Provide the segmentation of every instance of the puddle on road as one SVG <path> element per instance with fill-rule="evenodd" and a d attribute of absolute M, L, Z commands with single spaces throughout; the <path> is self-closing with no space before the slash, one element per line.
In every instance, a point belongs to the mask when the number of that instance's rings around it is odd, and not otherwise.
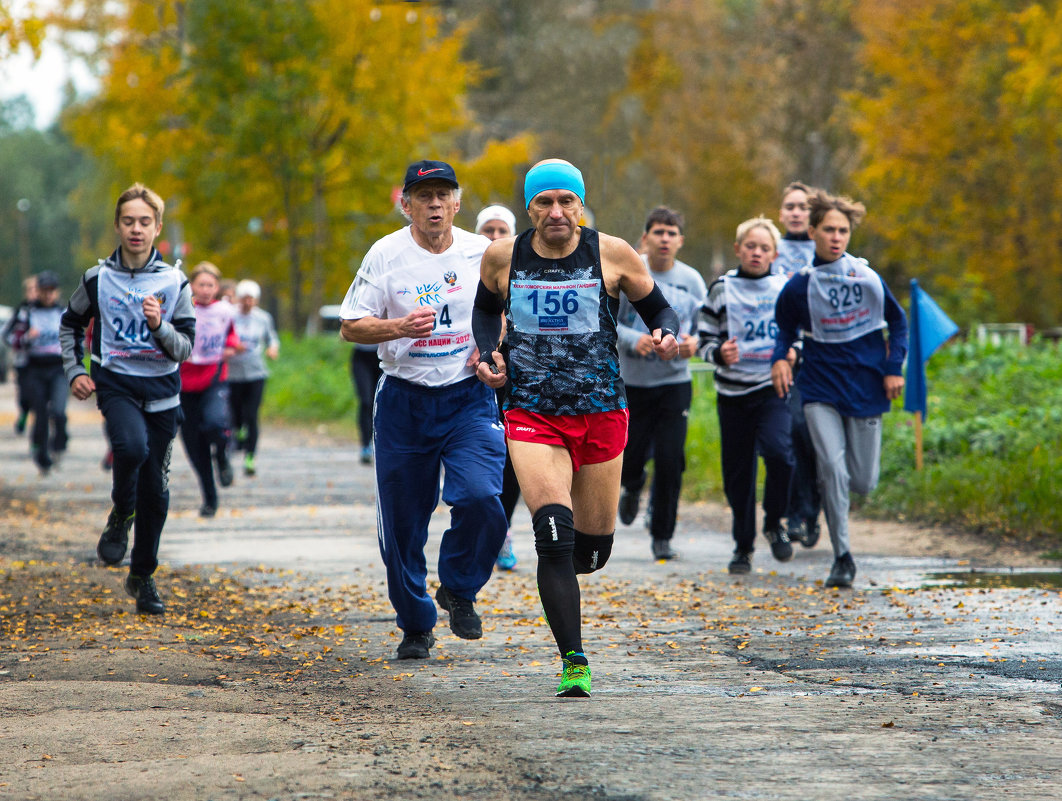
<path fill-rule="evenodd" d="M 922 587 L 983 588 L 992 589 L 1015 588 L 1027 589 L 1062 590 L 1062 571 L 983 571 L 972 570 L 928 573 L 922 583 Z"/>

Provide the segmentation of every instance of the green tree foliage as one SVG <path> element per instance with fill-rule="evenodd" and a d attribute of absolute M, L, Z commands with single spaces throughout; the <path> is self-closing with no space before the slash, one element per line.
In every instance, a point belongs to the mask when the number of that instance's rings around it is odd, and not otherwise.
<path fill-rule="evenodd" d="M 0 302 L 12 304 L 21 298 L 21 278 L 47 269 L 57 272 L 62 279 L 64 297 L 72 290 L 79 270 L 89 266 L 78 262 L 73 252 L 78 236 L 76 217 L 70 205 L 72 193 L 88 173 L 88 163 L 59 130 L 40 131 L 32 127 L 32 109 L 23 97 L 0 104 Z"/>
<path fill-rule="evenodd" d="M 479 179 L 500 181 L 501 186 L 476 186 L 483 195 L 509 190 L 515 165 L 528 159 L 529 140 L 520 137 L 492 143 L 466 158 L 456 145 L 457 134 L 473 123 L 463 100 L 477 73 L 475 65 L 461 59 L 462 30 L 444 36 L 436 10 L 357 0 L 262 0 L 253 4 L 231 0 L 159 0 L 128 4 L 109 40 L 111 55 L 100 95 L 67 116 L 67 123 L 79 141 L 113 165 L 116 187 L 141 179 L 169 198 L 169 237 L 190 246 L 189 258 L 214 260 L 228 276 L 257 278 L 285 298 L 285 322 L 298 329 L 308 310 L 341 297 L 353 275 L 352 261 L 379 235 L 396 227 L 392 193 L 408 161 L 423 157 L 446 157 Z"/>
<path fill-rule="evenodd" d="M 1058 2 L 1040 3 L 975 0 L 965 3 L 868 0 L 862 4 L 859 22 L 867 41 L 861 59 L 872 77 L 867 93 L 851 97 L 855 130 L 863 143 L 866 157 L 856 177 L 870 209 L 867 226 L 883 241 L 884 257 L 910 275 L 929 276 L 962 323 L 988 319 L 1018 320 L 1043 325 L 1056 323 L 1062 302 L 1062 240 L 1058 235 L 1062 205 L 1062 81 L 1060 77 L 1062 8 Z"/>

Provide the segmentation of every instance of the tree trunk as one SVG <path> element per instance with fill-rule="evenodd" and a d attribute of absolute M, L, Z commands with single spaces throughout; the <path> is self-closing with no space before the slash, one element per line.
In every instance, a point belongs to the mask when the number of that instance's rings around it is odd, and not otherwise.
<path fill-rule="evenodd" d="M 327 213 L 324 195 L 324 178 L 319 169 L 314 175 L 313 190 L 313 250 L 311 270 L 310 299 L 306 331 L 309 336 L 321 333 L 321 319 L 317 312 L 323 304 L 324 260 L 327 244 Z"/>
<path fill-rule="evenodd" d="M 293 188 L 289 180 L 284 186 L 283 195 L 284 208 L 287 219 L 288 248 L 289 256 L 289 291 L 290 295 L 287 319 L 289 328 L 296 337 L 302 337 L 304 318 L 302 311 L 302 294 L 301 255 L 298 235 L 299 225 L 299 217 L 293 196 Z"/>

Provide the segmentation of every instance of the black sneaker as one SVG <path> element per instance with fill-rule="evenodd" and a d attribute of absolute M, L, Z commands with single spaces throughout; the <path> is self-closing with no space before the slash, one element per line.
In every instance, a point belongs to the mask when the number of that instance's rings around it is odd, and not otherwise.
<path fill-rule="evenodd" d="M 113 506 L 104 529 L 98 541 L 97 550 L 98 558 L 106 565 L 118 565 L 124 557 L 128 546 L 128 535 L 135 518 L 135 512 L 123 518 Z"/>
<path fill-rule="evenodd" d="M 451 631 L 457 636 L 463 639 L 478 639 L 482 637 L 482 628 L 481 619 L 475 611 L 473 601 L 457 596 L 445 586 L 440 586 L 436 594 L 436 599 L 440 607 L 449 612 Z"/>
<path fill-rule="evenodd" d="M 732 558 L 728 566 L 728 572 L 731 574 L 747 574 L 751 572 L 751 552 L 747 552 L 739 550 L 735 550 Z"/>
<path fill-rule="evenodd" d="M 856 567 L 849 551 L 840 557 L 836 558 L 825 584 L 826 587 L 847 588 L 852 586 L 856 573 Z"/>
<path fill-rule="evenodd" d="M 152 576 L 139 576 L 130 572 L 125 581 L 125 589 L 128 594 L 136 599 L 136 608 L 139 613 L 157 615 L 165 613 L 165 608 L 159 596 Z"/>
<path fill-rule="evenodd" d="M 811 548 L 815 546 L 819 540 L 821 531 L 819 522 L 817 520 L 807 525 L 805 537 L 801 544 L 807 548 Z"/>
<path fill-rule="evenodd" d="M 679 554 L 671 548 L 671 540 L 655 538 L 652 541 L 652 553 L 655 560 L 671 560 L 679 558 Z"/>
<path fill-rule="evenodd" d="M 228 487 L 232 485 L 234 478 L 234 472 L 227 454 L 222 447 L 218 451 L 216 458 L 219 482 L 222 487 Z"/>
<path fill-rule="evenodd" d="M 764 531 L 764 536 L 770 544 L 772 555 L 779 561 L 787 561 L 792 558 L 793 550 L 786 527 L 779 522 L 772 526 L 765 526 Z"/>
<path fill-rule="evenodd" d="M 208 504 L 203 503 L 199 510 L 199 516 L 206 518 L 211 518 L 215 516 L 217 509 L 215 506 Z"/>
<path fill-rule="evenodd" d="M 631 525 L 637 516 L 639 508 L 639 493 L 633 493 L 624 488 L 619 501 L 618 510 L 618 514 L 621 522 L 625 525 Z"/>
<path fill-rule="evenodd" d="M 397 649 L 397 659 L 428 659 L 430 655 L 430 649 L 435 643 L 435 638 L 431 632 L 405 632 L 402 640 Z"/>

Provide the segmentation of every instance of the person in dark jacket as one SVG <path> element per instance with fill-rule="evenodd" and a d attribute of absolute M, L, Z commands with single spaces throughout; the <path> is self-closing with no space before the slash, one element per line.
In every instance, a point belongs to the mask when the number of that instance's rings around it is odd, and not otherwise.
<path fill-rule="evenodd" d="M 8 338 L 12 345 L 24 354 L 25 360 L 20 376 L 20 388 L 34 417 L 31 450 L 35 462 L 44 477 L 58 461 L 67 447 L 66 405 L 68 392 L 63 372 L 59 339 L 60 318 L 63 310 L 59 303 L 59 278 L 53 271 L 44 271 L 36 277 L 37 298 L 20 306 L 9 330 Z"/>
<path fill-rule="evenodd" d="M 881 416 L 904 391 L 903 366 L 908 340 L 906 315 L 879 274 L 864 260 L 846 252 L 853 230 L 866 213 L 863 204 L 818 190 L 809 197 L 809 234 L 816 244 L 813 264 L 792 277 L 779 294 L 775 310 L 777 330 L 770 374 L 778 397 L 786 397 L 793 383 L 791 362 L 785 358 L 800 330 L 804 330 L 803 365 L 796 379 L 815 453 L 821 495 L 835 557 L 826 587 L 851 587 L 857 570 L 849 548 L 848 523 L 850 489 L 865 495 L 875 487 L 879 478 L 882 425 Z"/>

